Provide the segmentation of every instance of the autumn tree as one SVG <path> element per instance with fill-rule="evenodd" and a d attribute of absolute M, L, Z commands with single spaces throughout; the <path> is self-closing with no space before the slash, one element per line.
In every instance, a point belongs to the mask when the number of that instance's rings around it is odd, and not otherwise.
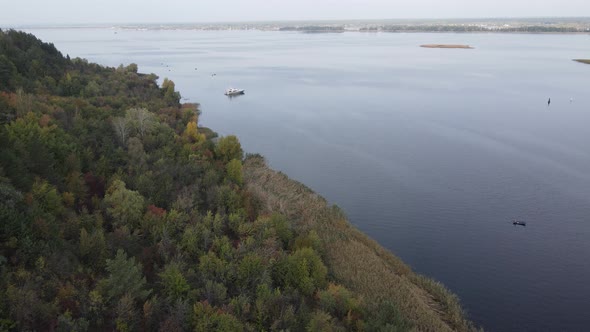
<path fill-rule="evenodd" d="M 182 136 L 185 142 L 188 143 L 193 144 L 197 144 L 201 143 L 205 141 L 205 135 L 198 132 L 198 127 L 196 121 L 190 121 L 187 125 L 185 131 L 184 131 Z"/>
<path fill-rule="evenodd" d="M 237 137 L 233 135 L 231 135 L 224 137 L 220 138 L 215 148 L 215 152 L 219 159 L 226 163 L 227 163 L 233 159 L 242 160 L 243 158 L 243 151 L 240 143 Z"/>
<path fill-rule="evenodd" d="M 194 305 L 193 313 L 194 312 L 195 331 L 199 332 L 216 331 L 225 332 L 240 331 L 244 330 L 242 324 L 232 314 L 225 313 L 217 308 L 213 307 L 207 302 L 199 302 Z"/>

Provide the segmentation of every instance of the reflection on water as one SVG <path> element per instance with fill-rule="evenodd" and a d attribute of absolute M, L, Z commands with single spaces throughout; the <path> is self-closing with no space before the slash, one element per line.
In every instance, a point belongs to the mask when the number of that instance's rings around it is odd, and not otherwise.
<path fill-rule="evenodd" d="M 306 184 L 342 208 L 355 225 L 401 257 L 416 270 L 439 280 L 459 295 L 471 318 L 491 331 L 584 331 L 590 323 L 590 264 L 590 152 L 588 148 L 590 115 L 590 66 L 570 61 L 590 54 L 588 35 L 448 34 L 311 34 L 241 31 L 122 31 L 115 36 L 107 30 L 59 30 L 32 31 L 70 55 L 113 66 L 135 62 L 141 70 L 172 79 L 184 97 L 202 105 L 201 123 L 225 135 L 237 134 L 247 152 L 262 152 L 273 167 Z M 477 47 L 473 50 L 425 49 L 417 46 L 431 43 L 468 44 Z M 231 84 L 248 88 L 248 97 L 226 97 L 221 94 Z M 527 227 L 513 227 L 514 219 L 527 221 Z"/>

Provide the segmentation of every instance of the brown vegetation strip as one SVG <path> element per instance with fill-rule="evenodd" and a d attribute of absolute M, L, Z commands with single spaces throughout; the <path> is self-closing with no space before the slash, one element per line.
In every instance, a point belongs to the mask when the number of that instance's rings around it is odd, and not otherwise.
<path fill-rule="evenodd" d="M 590 64 L 590 59 L 573 59 L 573 61 L 576 61 L 581 63 Z"/>
<path fill-rule="evenodd" d="M 277 212 L 287 215 L 294 223 L 299 232 L 315 230 L 322 240 L 325 259 L 331 274 L 341 284 L 361 295 L 367 305 L 377 307 L 385 301 L 391 301 L 396 304 L 404 318 L 411 322 L 417 331 L 467 331 L 474 330 L 473 325 L 465 319 L 462 309 L 456 296 L 439 283 L 416 274 L 398 258 L 351 225 L 338 207 L 328 205 L 325 199 L 318 195 L 302 184 L 290 179 L 282 173 L 274 171 L 268 168 L 261 157 L 251 157 L 244 163 L 244 175 L 248 190 L 260 198 L 266 212 Z"/>
<path fill-rule="evenodd" d="M 444 48 L 463 49 L 471 49 L 475 48 L 468 45 L 450 44 L 426 44 L 424 45 L 420 45 L 420 47 L 429 48 Z"/>

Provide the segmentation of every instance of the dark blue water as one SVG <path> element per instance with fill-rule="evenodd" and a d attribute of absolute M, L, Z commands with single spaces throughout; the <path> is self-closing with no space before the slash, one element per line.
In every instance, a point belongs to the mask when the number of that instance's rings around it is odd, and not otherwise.
<path fill-rule="evenodd" d="M 141 70 L 172 79 L 187 100 L 202 103 L 201 123 L 221 133 L 238 135 L 246 151 L 264 153 L 271 166 L 304 183 L 344 209 L 353 224 L 394 252 L 417 271 L 441 281 L 460 297 L 471 319 L 489 331 L 584 331 L 590 324 L 590 66 L 572 62 L 572 58 L 590 58 L 590 35 L 474 34 L 310 34 L 240 31 L 132 31 L 101 29 L 62 29 L 30 31 L 73 56 L 112 66 L 136 62 Z M 474 50 L 424 49 L 417 46 L 426 43 L 458 43 L 476 46 Z M 246 89 L 246 95 L 230 99 L 222 94 L 229 86 Z M 511 219 L 527 220 L 527 227 L 512 226 Z"/>

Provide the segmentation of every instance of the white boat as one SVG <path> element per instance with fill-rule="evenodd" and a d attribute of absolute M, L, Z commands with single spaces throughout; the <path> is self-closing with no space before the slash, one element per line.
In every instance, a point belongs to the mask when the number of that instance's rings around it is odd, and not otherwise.
<path fill-rule="evenodd" d="M 225 91 L 225 95 L 230 96 L 239 95 L 244 94 L 245 90 L 244 89 L 240 89 L 230 88 Z"/>

